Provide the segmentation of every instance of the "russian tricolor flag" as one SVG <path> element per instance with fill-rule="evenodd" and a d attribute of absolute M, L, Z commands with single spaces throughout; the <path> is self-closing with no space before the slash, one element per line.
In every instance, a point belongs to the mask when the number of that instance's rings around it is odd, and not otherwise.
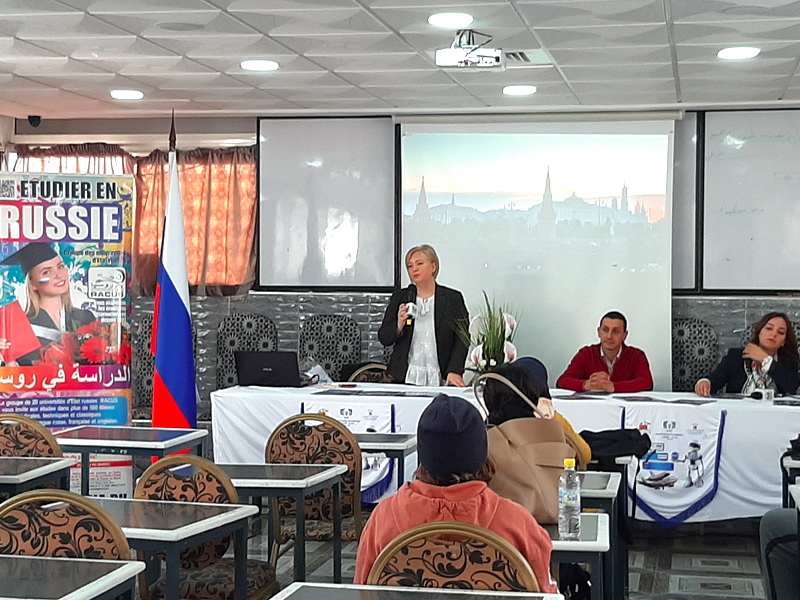
<path fill-rule="evenodd" d="M 176 153 L 173 147 L 169 157 L 169 187 L 157 284 L 151 350 L 155 357 L 155 368 L 153 386 L 152 421 L 153 427 L 196 428 L 198 395 L 194 359 L 184 225 L 177 169 Z"/>

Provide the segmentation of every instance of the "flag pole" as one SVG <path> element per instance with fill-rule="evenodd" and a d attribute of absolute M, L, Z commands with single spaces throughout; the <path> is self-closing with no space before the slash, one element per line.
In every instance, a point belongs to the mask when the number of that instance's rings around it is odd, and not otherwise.
<path fill-rule="evenodd" d="M 151 349 L 154 355 L 152 418 L 154 427 L 190 428 L 196 427 L 198 395 L 194 360 L 187 259 L 183 213 L 177 165 L 175 120 L 173 109 L 169 139 L 169 180 L 156 294 Z"/>

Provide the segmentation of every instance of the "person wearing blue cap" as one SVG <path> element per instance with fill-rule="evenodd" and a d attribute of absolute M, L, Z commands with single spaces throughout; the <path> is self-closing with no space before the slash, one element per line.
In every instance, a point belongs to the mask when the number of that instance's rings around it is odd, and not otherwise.
<path fill-rule="evenodd" d="M 76 308 L 72 305 L 69 272 L 62 258 L 49 243 L 31 242 L 1 261 L 0 265 L 9 266 L 19 266 L 25 276 L 26 298 L 25 312 L 36 336 L 43 345 L 60 341 L 64 332 L 74 332 L 79 328 L 96 320 L 90 311 Z M 39 357 L 39 350 L 19 358 L 16 362 L 20 365 L 30 364 Z M 8 340 L 0 339 L 0 352 L 8 346 Z"/>
<path fill-rule="evenodd" d="M 496 494 L 487 485 L 494 473 L 494 465 L 488 458 L 488 441 L 485 423 L 477 408 L 462 398 L 438 394 L 420 416 L 417 431 L 417 450 L 420 464 L 415 481 L 403 485 L 395 495 L 382 501 L 372 514 L 360 538 L 354 583 L 365 584 L 371 568 L 382 549 L 401 533 L 424 523 L 449 520 L 475 524 L 491 530 L 507 540 L 522 553 L 532 567 L 542 592 L 557 592 L 556 587 L 550 576 L 549 567 L 552 543 L 548 534 L 525 508 Z"/>

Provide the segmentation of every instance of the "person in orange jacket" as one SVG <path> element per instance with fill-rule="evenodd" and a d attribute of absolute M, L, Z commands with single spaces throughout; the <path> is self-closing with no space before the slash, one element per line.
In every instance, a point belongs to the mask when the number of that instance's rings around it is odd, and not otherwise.
<path fill-rule="evenodd" d="M 380 552 L 399 535 L 416 526 L 430 522 L 450 520 L 475 524 L 495 532 L 516 547 L 531 565 L 542 592 L 556 592 L 557 588 L 550 575 L 549 568 L 552 545 L 549 535 L 525 508 L 499 496 L 487 487 L 495 468 L 488 460 L 488 443 L 485 424 L 477 408 L 463 399 L 439 394 L 423 412 L 417 428 L 417 449 L 420 463 L 415 481 L 403 485 L 395 495 L 382 501 L 374 511 L 363 532 L 359 543 L 354 584 L 364 584 Z"/>

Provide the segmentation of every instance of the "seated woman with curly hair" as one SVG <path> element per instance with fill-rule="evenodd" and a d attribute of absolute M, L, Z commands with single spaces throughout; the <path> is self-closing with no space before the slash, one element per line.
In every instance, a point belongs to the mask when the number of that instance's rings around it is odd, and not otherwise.
<path fill-rule="evenodd" d="M 728 393 L 741 393 L 747 395 L 762 389 L 773 389 L 777 395 L 795 394 L 800 384 L 798 345 L 796 336 L 791 322 L 786 314 L 778 312 L 770 312 L 756 323 L 749 343 L 743 348 L 732 348 L 709 376 L 698 381 L 695 390 L 698 395 L 705 396 L 716 393 L 725 388 Z"/>
<path fill-rule="evenodd" d="M 494 473 L 494 466 L 488 459 L 488 443 L 485 425 L 477 408 L 463 399 L 439 394 L 423 412 L 417 428 L 417 448 L 420 465 L 416 473 L 416 480 L 401 487 L 397 494 L 380 502 L 364 529 L 359 544 L 354 582 L 358 584 L 366 583 L 369 573 L 379 554 L 395 537 L 412 528 L 425 523 L 450 520 L 475 524 L 495 532 L 516 547 L 531 565 L 542 592 L 557 592 L 556 587 L 550 576 L 549 567 L 552 543 L 548 534 L 522 506 L 499 496 L 487 486 Z"/>

